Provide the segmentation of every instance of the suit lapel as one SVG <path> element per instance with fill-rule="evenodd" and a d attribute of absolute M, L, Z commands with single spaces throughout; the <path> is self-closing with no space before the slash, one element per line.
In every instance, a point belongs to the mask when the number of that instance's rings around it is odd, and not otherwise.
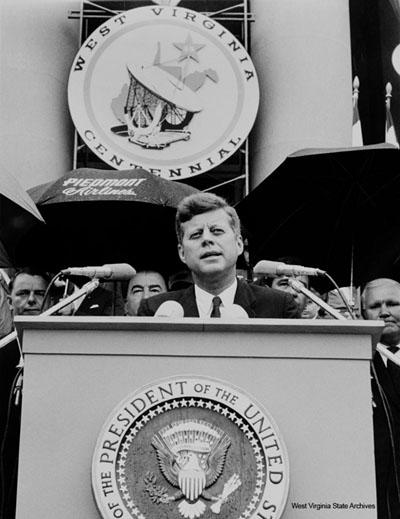
<path fill-rule="evenodd" d="M 256 301 L 253 293 L 250 288 L 248 284 L 238 279 L 238 284 L 236 292 L 234 299 L 234 304 L 237 304 L 244 308 L 250 318 L 257 317 L 254 309 L 255 301 Z"/>
<path fill-rule="evenodd" d="M 374 358 L 374 364 L 377 376 L 379 383 L 383 390 L 386 395 L 390 400 L 393 403 L 398 407 L 398 402 L 399 398 L 398 394 L 397 394 L 389 373 L 379 352 L 376 352 Z"/>
<path fill-rule="evenodd" d="M 199 317 L 199 313 L 198 308 L 196 303 L 194 285 L 190 286 L 190 287 L 183 291 L 180 303 L 181 303 L 184 309 L 184 313 L 185 317 Z"/>

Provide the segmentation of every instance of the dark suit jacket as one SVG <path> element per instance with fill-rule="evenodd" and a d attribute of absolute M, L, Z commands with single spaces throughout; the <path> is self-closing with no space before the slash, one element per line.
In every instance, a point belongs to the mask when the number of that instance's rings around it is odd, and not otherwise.
<path fill-rule="evenodd" d="M 2 448 L 0 454 L 1 469 L 0 474 L 0 517 L 5 519 L 14 518 L 15 514 L 17 486 L 17 474 L 19 451 L 20 419 L 21 417 L 21 399 L 16 403 L 15 385 L 22 370 L 16 367 L 20 359 L 19 348 L 16 339 L 0 349 L 0 441 Z"/>
<path fill-rule="evenodd" d="M 112 291 L 102 287 L 103 286 L 98 286 L 96 289 L 85 297 L 80 305 L 74 315 L 79 316 L 98 316 L 125 315 L 125 314 L 122 296 L 117 295 L 115 299 Z"/>
<path fill-rule="evenodd" d="M 377 493 L 378 519 L 400 519 L 400 498 L 395 477 L 396 471 L 400 479 L 400 393 L 396 387 L 384 363 L 380 354 L 376 351 L 373 361 L 374 372 L 372 378 L 373 413 L 375 460 Z M 379 388 L 376 378 L 380 384 Z"/>
<path fill-rule="evenodd" d="M 288 293 L 267 287 L 262 287 L 239 280 L 234 300 L 234 304 L 240 305 L 246 311 L 250 318 L 298 318 L 299 314 L 298 309 L 293 297 Z M 184 310 L 184 317 L 200 317 L 196 303 L 194 285 L 186 289 L 158 294 L 142 301 L 138 313 L 139 316 L 152 316 L 163 302 L 171 300 L 176 301 L 181 304 Z"/>

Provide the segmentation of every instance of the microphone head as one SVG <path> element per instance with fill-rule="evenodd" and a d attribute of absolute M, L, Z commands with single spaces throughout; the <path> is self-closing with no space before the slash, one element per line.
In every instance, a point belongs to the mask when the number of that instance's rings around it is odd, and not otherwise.
<path fill-rule="evenodd" d="M 278 262 L 266 260 L 261 260 L 255 265 L 254 270 L 255 273 L 260 273 L 266 275 L 278 276 L 282 276 L 282 275 L 291 277 L 298 276 L 321 276 L 326 275 L 326 272 L 320 269 L 311 267 L 306 267 L 298 265 L 289 265 L 282 262 Z"/>
<path fill-rule="evenodd" d="M 221 314 L 221 318 L 230 319 L 244 319 L 249 318 L 249 317 L 245 309 L 241 306 L 237 304 L 233 304 L 231 305 L 226 307 L 222 306 L 220 308 Z"/>
<path fill-rule="evenodd" d="M 254 267 L 254 273 L 260 274 L 277 275 L 278 273 L 278 267 L 280 266 L 284 266 L 284 263 L 274 261 L 264 260 L 260 260 Z"/>
<path fill-rule="evenodd" d="M 136 270 L 130 265 L 126 263 L 119 263 L 117 264 L 106 264 L 101 268 L 109 269 L 110 273 L 109 275 L 104 275 L 102 278 L 111 281 L 120 281 L 129 280 L 136 274 Z"/>
<path fill-rule="evenodd" d="M 184 310 L 181 304 L 176 301 L 169 300 L 162 303 L 155 313 L 155 317 L 181 318 L 185 317 L 184 316 Z"/>
<path fill-rule="evenodd" d="M 110 281 L 127 280 L 131 279 L 136 274 L 136 270 L 131 265 L 124 263 L 117 264 L 107 264 L 102 266 L 84 267 L 71 267 L 60 271 L 61 274 L 65 276 L 80 276 L 92 278 L 98 278 Z"/>

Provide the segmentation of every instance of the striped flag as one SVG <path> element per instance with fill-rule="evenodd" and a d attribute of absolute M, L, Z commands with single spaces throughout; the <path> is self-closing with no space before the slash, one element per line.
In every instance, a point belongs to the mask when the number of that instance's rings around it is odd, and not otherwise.
<path fill-rule="evenodd" d="M 352 95 L 353 103 L 353 111 L 352 134 L 352 146 L 354 147 L 363 146 L 363 140 L 361 124 L 358 108 L 359 83 L 359 79 L 356 75 L 353 82 L 353 97 Z"/>
<path fill-rule="evenodd" d="M 386 114 L 385 137 L 385 142 L 394 145 L 399 148 L 399 144 L 396 133 L 390 108 L 390 104 L 392 95 L 392 87 L 391 83 L 386 83 Z"/>

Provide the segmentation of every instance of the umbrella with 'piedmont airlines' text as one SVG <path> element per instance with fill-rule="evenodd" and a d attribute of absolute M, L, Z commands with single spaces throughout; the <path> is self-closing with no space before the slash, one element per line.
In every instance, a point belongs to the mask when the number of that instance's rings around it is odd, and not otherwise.
<path fill-rule="evenodd" d="M 185 196 L 198 192 L 195 188 L 179 182 L 167 180 L 140 168 L 128 170 L 105 170 L 86 168 L 79 168 L 52 182 L 32 188 L 28 191 L 47 223 L 35 226 L 16 251 L 16 262 L 39 266 L 55 272 L 63 267 L 100 265 L 108 263 L 129 263 L 136 269 L 156 269 L 166 274 L 183 268 L 177 253 L 177 243 L 174 226 L 176 207 Z"/>

